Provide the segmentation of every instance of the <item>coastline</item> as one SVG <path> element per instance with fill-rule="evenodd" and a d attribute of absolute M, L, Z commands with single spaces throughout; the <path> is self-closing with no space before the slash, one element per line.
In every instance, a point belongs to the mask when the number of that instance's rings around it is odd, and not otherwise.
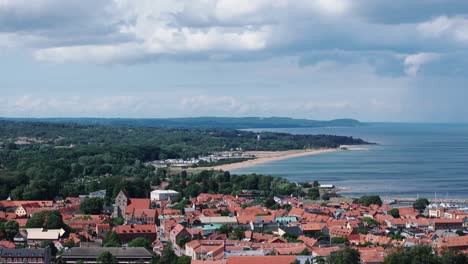
<path fill-rule="evenodd" d="M 270 162 L 282 160 L 299 157 L 315 155 L 333 152 L 340 151 L 340 148 L 327 148 L 325 149 L 315 149 L 299 150 L 277 151 L 250 151 L 245 153 L 251 154 L 256 156 L 255 159 L 234 163 L 222 165 L 211 167 L 201 167 L 196 169 L 217 170 L 229 171 L 237 169 L 246 168 Z"/>

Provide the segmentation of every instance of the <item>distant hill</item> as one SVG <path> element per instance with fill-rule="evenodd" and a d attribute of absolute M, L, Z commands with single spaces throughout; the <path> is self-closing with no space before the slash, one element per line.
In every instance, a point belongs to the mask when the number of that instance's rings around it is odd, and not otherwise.
<path fill-rule="evenodd" d="M 195 117 L 193 118 L 160 118 L 150 119 L 116 118 L 0 118 L 2 120 L 25 121 L 34 121 L 60 123 L 68 123 L 89 124 L 102 125 L 125 126 L 155 127 L 178 128 L 226 128 L 237 129 L 260 128 L 289 128 L 312 127 L 337 127 L 335 126 L 348 127 L 359 126 L 363 124 L 357 120 L 351 119 L 338 119 L 326 121 L 322 121 L 303 119 L 297 119 L 281 117 L 271 117 L 267 118 L 257 117 L 243 117 L 239 118 L 223 117 Z"/>

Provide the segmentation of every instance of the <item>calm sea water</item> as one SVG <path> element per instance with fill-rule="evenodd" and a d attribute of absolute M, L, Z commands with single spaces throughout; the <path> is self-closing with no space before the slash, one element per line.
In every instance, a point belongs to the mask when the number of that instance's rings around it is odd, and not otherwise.
<path fill-rule="evenodd" d="M 371 142 L 379 143 L 375 146 L 366 146 L 367 151 L 343 151 L 271 162 L 248 168 L 234 170 L 233 173 L 255 173 L 282 176 L 292 181 L 299 182 L 318 180 L 323 184 L 333 184 L 339 187 L 346 187 L 350 189 L 341 193 L 345 195 L 379 194 L 385 197 L 408 197 L 449 198 L 459 198 L 468 199 L 468 124 L 404 124 L 372 123 L 362 127 L 346 128 L 310 128 L 288 129 L 268 129 L 268 131 L 284 132 L 299 134 L 329 134 L 359 137 Z"/>

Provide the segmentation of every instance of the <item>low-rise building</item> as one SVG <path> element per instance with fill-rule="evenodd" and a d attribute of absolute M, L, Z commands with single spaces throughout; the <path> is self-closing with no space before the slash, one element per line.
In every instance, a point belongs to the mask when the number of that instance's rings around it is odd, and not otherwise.
<path fill-rule="evenodd" d="M 154 225 L 120 225 L 115 227 L 114 231 L 116 232 L 119 237 L 120 241 L 125 244 L 131 241 L 136 238 L 141 237 L 143 237 L 152 243 L 155 239 L 156 241 L 157 233 L 156 226 Z"/>
<path fill-rule="evenodd" d="M 152 201 L 160 201 L 167 200 L 171 199 L 172 200 L 176 198 L 179 194 L 179 192 L 172 190 L 155 190 L 151 192 L 150 197 Z"/>
<path fill-rule="evenodd" d="M 4 248 L 0 247 L 0 263 L 11 264 L 25 263 L 46 264 L 51 264 L 51 255 L 50 248 L 41 249 L 19 248 Z"/>
<path fill-rule="evenodd" d="M 86 248 L 72 248 L 62 254 L 59 258 L 64 264 L 73 264 L 79 261 L 84 261 L 84 263 L 92 264 L 97 263 L 97 259 L 102 253 L 107 252 L 111 253 L 117 260 L 119 264 L 142 263 L 147 264 L 151 263 L 152 257 L 152 253 L 146 249 L 141 247 L 128 248 L 122 247 L 110 247 L 106 248 L 92 247 Z"/>
<path fill-rule="evenodd" d="M 433 230 L 435 231 L 440 230 L 457 230 L 462 229 L 463 225 L 463 219 L 453 219 L 435 218 L 431 223 L 429 227 Z"/>
<path fill-rule="evenodd" d="M 207 217 L 202 215 L 201 217 L 200 215 L 200 222 L 203 224 L 217 224 L 233 226 L 237 226 L 238 223 L 237 218 L 238 217 L 232 216 L 219 216 Z"/>
<path fill-rule="evenodd" d="M 48 230 L 41 228 L 28 228 L 20 231 L 24 233 L 28 244 L 32 245 L 41 243 L 45 241 L 54 241 L 58 240 L 65 234 L 65 230 L 63 229 L 48 229 Z"/>

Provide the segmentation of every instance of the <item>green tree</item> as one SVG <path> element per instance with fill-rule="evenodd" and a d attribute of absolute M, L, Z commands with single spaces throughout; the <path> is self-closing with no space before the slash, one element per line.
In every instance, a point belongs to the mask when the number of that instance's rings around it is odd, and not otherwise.
<path fill-rule="evenodd" d="M 423 198 L 418 198 L 413 204 L 413 208 L 419 212 L 420 213 L 424 212 L 424 211 L 429 204 L 430 204 L 428 200 L 429 199 Z"/>
<path fill-rule="evenodd" d="M 316 200 L 320 197 L 320 193 L 318 188 L 315 187 L 313 188 L 308 189 L 307 195 L 310 199 L 315 200 Z"/>
<path fill-rule="evenodd" d="M 149 249 L 151 249 L 151 242 L 146 239 L 142 237 L 139 237 L 129 242 L 128 246 L 131 247 L 143 247 Z"/>
<path fill-rule="evenodd" d="M 314 257 L 314 262 L 312 263 L 321 264 L 327 264 L 327 262 L 326 258 L 325 258 L 321 256 L 318 256 Z"/>
<path fill-rule="evenodd" d="M 360 254 L 358 250 L 347 247 L 344 248 L 339 250 L 331 253 L 330 258 L 330 262 L 334 264 L 359 264 L 360 262 Z"/>
<path fill-rule="evenodd" d="M 75 241 L 73 239 L 69 239 L 68 241 L 63 244 L 63 246 L 67 248 L 71 248 L 75 246 Z"/>
<path fill-rule="evenodd" d="M 19 225 L 16 221 L 12 220 L 10 220 L 4 223 L 4 231 L 5 235 L 8 240 L 12 241 L 15 235 L 18 233 L 19 229 Z"/>
<path fill-rule="evenodd" d="M 124 220 L 122 217 L 115 217 L 117 218 L 113 218 L 112 221 L 112 225 L 115 226 L 119 225 L 123 225 L 125 221 Z"/>
<path fill-rule="evenodd" d="M 331 244 L 342 244 L 348 242 L 348 238 L 345 236 L 341 237 L 333 237 L 331 240 Z"/>
<path fill-rule="evenodd" d="M 118 264 L 117 258 L 110 253 L 111 252 L 106 251 L 104 252 L 103 252 L 98 256 L 97 261 L 98 264 Z"/>
<path fill-rule="evenodd" d="M 121 242 L 119 238 L 119 237 L 116 232 L 112 231 L 107 235 L 106 241 L 105 239 L 104 247 L 119 247 L 121 246 Z"/>
<path fill-rule="evenodd" d="M 317 188 L 321 186 L 320 185 L 318 181 L 316 180 L 314 180 L 313 185 L 312 183 L 313 187 Z"/>
<path fill-rule="evenodd" d="M 418 245 L 408 249 L 401 249 L 396 252 L 390 254 L 384 259 L 384 264 L 439 264 L 438 256 L 434 255 L 431 247 L 424 245 Z"/>
<path fill-rule="evenodd" d="M 41 211 L 36 213 L 32 215 L 33 216 L 27 220 L 26 227 L 29 228 L 37 228 L 54 229 L 58 229 L 63 228 L 66 232 L 70 229 L 65 225 L 63 221 L 61 213 L 58 211 L 52 210 L 54 211 Z"/>
<path fill-rule="evenodd" d="M 51 241 L 44 241 L 40 243 L 39 247 L 44 248 L 45 248 L 49 247 L 51 251 L 51 255 L 53 256 L 57 256 L 56 255 L 58 251 L 53 242 Z"/>
<path fill-rule="evenodd" d="M 185 237 L 181 237 L 176 240 L 176 243 L 179 247 L 184 248 L 186 243 L 190 242 L 191 240 L 191 238 L 186 236 Z"/>
<path fill-rule="evenodd" d="M 269 198 L 265 200 L 264 205 L 266 208 L 270 208 L 277 204 L 273 198 Z"/>
<path fill-rule="evenodd" d="M 180 256 L 182 257 L 178 257 L 177 262 L 177 264 L 190 264 L 191 262 L 191 258 L 187 256 Z"/>
<path fill-rule="evenodd" d="M 322 200 L 326 201 L 330 200 L 330 195 L 328 193 L 324 193 L 321 198 L 322 198 Z"/>
<path fill-rule="evenodd" d="M 450 250 L 443 253 L 443 254 L 440 258 L 440 263 L 443 264 L 464 264 L 468 263 L 468 256 L 467 254 L 463 254 L 459 252 Z"/>
<path fill-rule="evenodd" d="M 95 198 L 86 198 L 80 205 L 80 211 L 85 214 L 101 214 L 104 203 L 104 201 L 103 199 L 98 197 L 93 197 Z"/>
<path fill-rule="evenodd" d="M 229 235 L 232 231 L 232 227 L 228 225 L 223 225 L 219 227 L 216 231 L 216 232 L 220 234 L 224 234 Z"/>
<path fill-rule="evenodd" d="M 367 224 L 368 227 L 371 227 L 380 226 L 380 223 L 374 219 L 369 217 L 364 217 L 361 221 L 366 224 Z"/>
<path fill-rule="evenodd" d="M 245 229 L 242 227 L 238 227 L 233 230 L 234 238 L 237 240 L 241 240 L 245 238 Z"/>
<path fill-rule="evenodd" d="M 393 208 L 389 210 L 388 213 L 390 215 L 395 218 L 400 218 L 400 216 L 399 209 L 397 208 Z"/>
<path fill-rule="evenodd" d="M 170 243 L 169 243 L 164 246 L 161 256 L 160 261 L 161 264 L 176 264 L 177 262 L 177 257 L 172 248 L 172 244 Z"/>
<path fill-rule="evenodd" d="M 368 196 L 363 196 L 356 201 L 359 203 L 360 203 L 365 206 L 369 206 L 373 204 L 380 206 L 382 206 L 383 203 L 380 197 L 381 196 L 375 195 L 372 195 Z"/>

